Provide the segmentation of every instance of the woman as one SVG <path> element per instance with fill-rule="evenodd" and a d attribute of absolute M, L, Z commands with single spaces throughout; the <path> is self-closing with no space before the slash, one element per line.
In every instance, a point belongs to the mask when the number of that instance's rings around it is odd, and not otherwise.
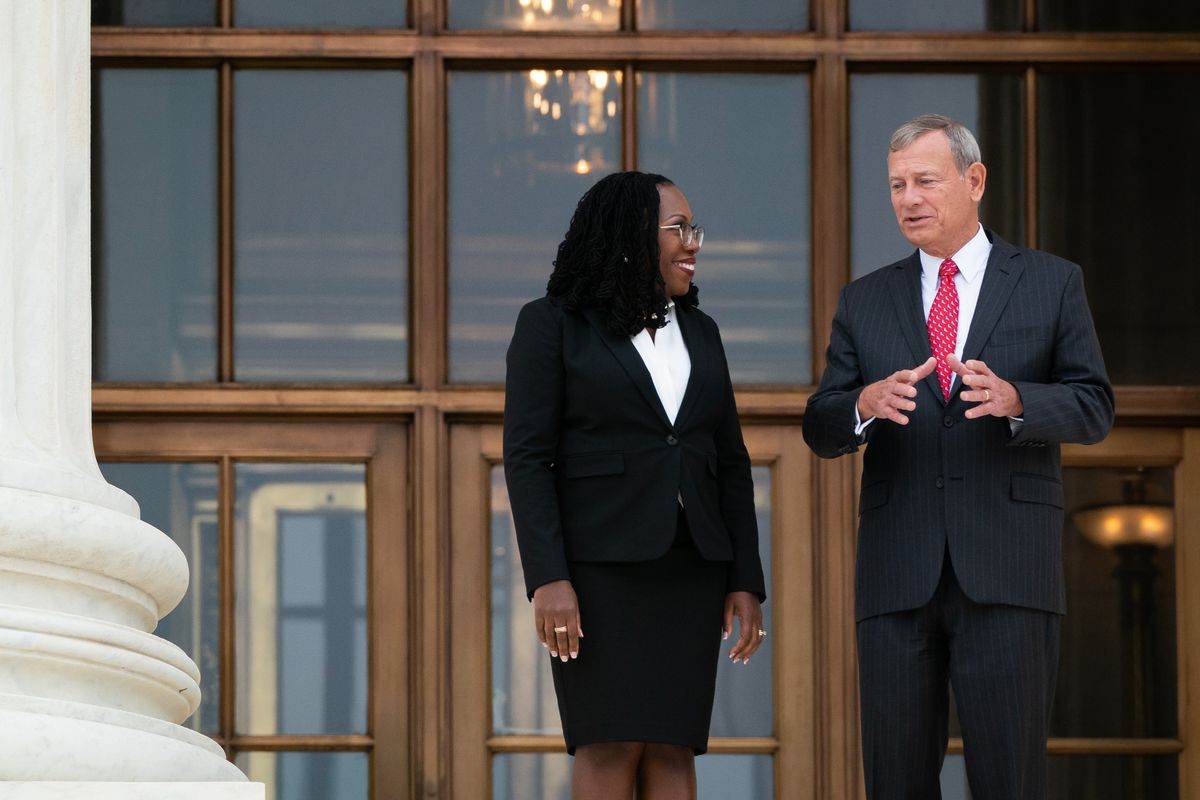
<path fill-rule="evenodd" d="M 718 326 L 698 308 L 697 291 L 691 283 L 703 235 L 682 192 L 663 176 L 628 172 L 603 178 L 581 198 L 559 249 L 546 296 L 523 307 L 508 351 L 504 443 L 505 472 L 526 583 L 540 640 L 548 648 L 568 751 L 574 755 L 573 798 L 632 798 L 655 800 L 695 797 L 694 756 L 706 751 L 721 638 L 729 638 L 736 615 L 740 634 L 729 655 L 736 662 L 746 662 L 761 643 L 764 592 L 749 459 L 742 436 Z"/>

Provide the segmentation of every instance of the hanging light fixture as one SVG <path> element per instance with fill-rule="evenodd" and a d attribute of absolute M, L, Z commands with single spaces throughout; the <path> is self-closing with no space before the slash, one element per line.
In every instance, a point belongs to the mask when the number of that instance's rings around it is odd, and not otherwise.
<path fill-rule="evenodd" d="M 1146 502 L 1145 477 L 1143 469 L 1139 469 L 1124 476 L 1124 502 L 1081 509 L 1073 514 L 1073 521 L 1085 538 L 1102 548 L 1111 549 L 1128 545 L 1145 545 L 1160 548 L 1170 547 L 1174 540 L 1174 508 L 1169 505 Z"/>
<path fill-rule="evenodd" d="M 530 134 L 549 133 L 559 126 L 574 142 L 572 159 L 556 166 L 548 162 L 541 167 L 548 169 L 567 169 L 581 175 L 613 168 L 605 159 L 603 147 L 597 137 L 607 132 L 611 121 L 616 117 L 623 74 L 619 71 L 594 70 L 532 69 L 527 72 L 525 91 L 526 117 Z"/>
<path fill-rule="evenodd" d="M 517 0 L 517 7 L 508 12 L 508 18 L 523 30 L 556 30 L 616 28 L 619 24 L 620 0 Z"/>

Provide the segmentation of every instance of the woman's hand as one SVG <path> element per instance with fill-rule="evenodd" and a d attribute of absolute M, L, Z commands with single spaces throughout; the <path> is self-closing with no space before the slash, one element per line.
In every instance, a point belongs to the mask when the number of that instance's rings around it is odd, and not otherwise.
<path fill-rule="evenodd" d="M 539 586 L 533 593 L 533 607 L 537 634 L 543 646 L 549 649 L 552 657 L 559 657 L 564 663 L 579 656 L 579 639 L 583 638 L 576 595 L 569 580 L 558 580 Z"/>
<path fill-rule="evenodd" d="M 762 631 L 763 618 L 761 606 L 757 596 L 752 593 L 743 591 L 737 591 L 727 594 L 725 602 L 723 632 L 723 639 L 728 639 L 732 632 L 733 618 L 737 616 L 739 623 L 739 638 L 728 655 L 734 663 L 747 663 L 750 657 L 759 647 L 766 633 Z"/>

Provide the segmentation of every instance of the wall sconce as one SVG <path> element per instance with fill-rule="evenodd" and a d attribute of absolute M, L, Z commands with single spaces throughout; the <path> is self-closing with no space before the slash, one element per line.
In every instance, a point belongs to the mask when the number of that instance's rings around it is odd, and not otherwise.
<path fill-rule="evenodd" d="M 1123 477 L 1124 483 L 1124 502 L 1083 509 L 1072 514 L 1075 524 L 1086 539 L 1102 548 L 1111 550 L 1125 545 L 1146 545 L 1161 549 L 1171 546 L 1174 540 L 1174 510 L 1171 506 L 1145 502 L 1145 477 L 1140 469 Z"/>

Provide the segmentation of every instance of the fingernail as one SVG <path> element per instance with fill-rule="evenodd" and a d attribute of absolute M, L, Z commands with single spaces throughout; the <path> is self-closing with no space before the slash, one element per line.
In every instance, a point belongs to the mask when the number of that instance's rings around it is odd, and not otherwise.
<path fill-rule="evenodd" d="M 722 640 L 727 640 L 729 637 L 729 632 L 727 631 L 722 631 Z"/>
<path fill-rule="evenodd" d="M 748 656 L 747 658 L 743 659 L 743 665 L 748 665 L 749 661 L 749 660 Z"/>
<path fill-rule="evenodd" d="M 573 659 L 577 659 L 578 655 L 578 651 L 575 651 L 570 653 L 570 658 Z"/>
<path fill-rule="evenodd" d="M 552 657 L 558 657 L 558 653 L 556 651 L 552 650 L 551 649 L 550 653 Z"/>
<path fill-rule="evenodd" d="M 568 663 L 569 659 L 568 655 L 564 653 L 560 658 L 563 663 Z"/>

